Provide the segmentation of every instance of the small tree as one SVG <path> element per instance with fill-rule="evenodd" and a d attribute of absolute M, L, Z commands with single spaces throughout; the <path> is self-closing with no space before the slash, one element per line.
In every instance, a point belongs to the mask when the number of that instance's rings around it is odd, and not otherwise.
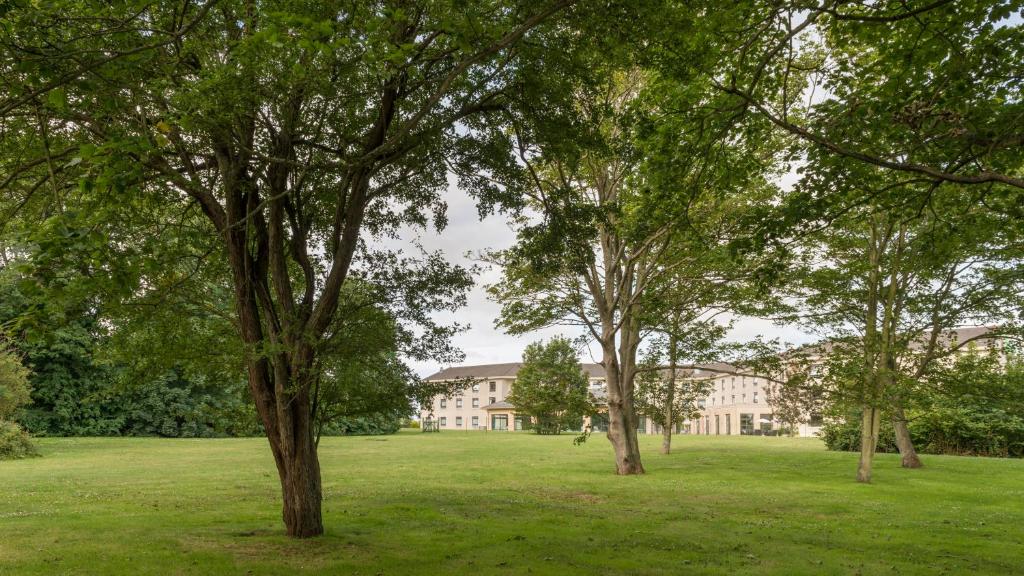
<path fill-rule="evenodd" d="M 588 390 L 588 378 L 577 359 L 576 351 L 566 337 L 554 337 L 547 343 L 535 342 L 526 347 L 523 356 L 523 363 L 508 398 L 518 411 L 536 420 L 535 430 L 540 434 L 555 434 L 576 428 L 585 414 L 591 411 L 592 404 Z"/>
<path fill-rule="evenodd" d="M 16 354 L 0 346 L 0 420 L 12 420 L 16 410 L 30 402 L 30 388 L 28 380 L 29 373 Z"/>
<path fill-rule="evenodd" d="M 12 421 L 13 415 L 18 408 L 30 402 L 30 389 L 28 379 L 29 372 L 23 365 L 18 356 L 0 345 L 0 460 L 35 455 L 36 451 L 30 440 L 28 434 Z"/>

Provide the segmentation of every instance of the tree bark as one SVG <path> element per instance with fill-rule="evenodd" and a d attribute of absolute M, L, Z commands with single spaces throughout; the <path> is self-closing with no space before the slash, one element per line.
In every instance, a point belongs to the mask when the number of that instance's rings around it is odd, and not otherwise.
<path fill-rule="evenodd" d="M 291 454 L 284 462 L 283 469 L 279 468 L 283 491 L 283 518 L 288 536 L 306 538 L 320 535 L 324 532 L 321 512 L 322 490 L 320 469 L 314 439 L 311 430 L 299 437 L 288 447 Z"/>
<path fill-rule="evenodd" d="M 923 464 L 920 459 L 913 444 L 907 425 L 907 419 L 902 407 L 897 404 L 893 407 L 894 412 L 893 423 L 896 443 L 901 455 L 901 466 L 905 468 L 921 468 Z"/>
<path fill-rule="evenodd" d="M 674 409 L 676 386 L 677 344 L 676 335 L 678 328 L 678 322 L 674 321 L 672 325 L 672 332 L 669 337 L 669 360 L 670 364 L 666 395 L 664 418 L 663 438 L 661 449 L 662 454 L 667 455 L 671 453 L 672 430 L 675 418 Z"/>
<path fill-rule="evenodd" d="M 881 419 L 881 411 L 878 407 L 870 406 L 864 406 L 862 415 L 861 432 L 861 447 L 857 475 L 857 482 L 871 483 L 873 461 L 877 445 Z"/>
<path fill-rule="evenodd" d="M 633 403 L 631 382 L 626 381 L 631 375 L 621 370 L 615 349 L 605 346 L 603 362 L 606 373 L 606 382 L 608 389 L 609 428 L 607 436 L 614 449 L 616 464 L 616 473 L 622 475 L 645 474 L 641 460 L 638 441 L 636 413 Z"/>
<path fill-rule="evenodd" d="M 609 431 L 607 435 L 613 446 L 615 452 L 616 466 L 616 474 L 623 475 L 644 474 L 645 471 L 641 461 L 638 443 L 638 434 L 636 428 L 636 419 L 631 406 L 627 408 L 623 403 L 609 401 Z"/>

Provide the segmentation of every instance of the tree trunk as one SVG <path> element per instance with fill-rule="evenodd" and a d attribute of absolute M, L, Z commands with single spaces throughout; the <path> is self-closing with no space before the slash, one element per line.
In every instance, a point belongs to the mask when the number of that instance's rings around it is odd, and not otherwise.
<path fill-rule="evenodd" d="M 625 380 L 629 377 L 622 373 L 614 348 L 604 351 L 604 365 L 606 373 L 606 382 L 608 389 L 609 428 L 607 436 L 614 448 L 617 474 L 624 475 L 641 474 L 645 473 L 640 456 L 637 429 L 637 420 L 629 385 Z"/>
<path fill-rule="evenodd" d="M 283 517 L 288 536 L 303 538 L 317 536 L 324 533 L 321 510 L 322 494 L 321 478 L 315 443 L 312 435 L 308 435 L 306 440 L 297 439 L 292 448 L 296 451 L 284 461 L 284 471 L 281 475 L 283 498 Z"/>
<path fill-rule="evenodd" d="M 607 435 L 613 446 L 615 452 L 616 466 L 616 473 L 622 475 L 645 474 L 641 460 L 638 443 L 638 436 L 636 428 L 636 419 L 632 412 L 632 406 L 627 409 L 617 403 L 609 402 L 609 431 Z"/>
<path fill-rule="evenodd" d="M 663 439 L 661 449 L 662 454 L 667 455 L 671 453 L 672 430 L 675 418 L 674 407 L 676 388 L 676 378 L 677 350 L 676 332 L 678 329 L 678 323 L 673 321 L 672 330 L 669 337 L 669 360 L 670 364 L 666 394 L 664 418 Z"/>
<path fill-rule="evenodd" d="M 894 413 L 893 424 L 895 432 L 895 438 L 897 446 L 901 455 L 901 465 L 905 468 L 921 468 L 923 465 L 914 447 L 907 425 L 907 420 L 902 408 L 898 404 L 893 407 Z"/>
<path fill-rule="evenodd" d="M 881 419 L 881 410 L 873 406 L 864 406 L 863 410 L 861 428 L 861 443 L 860 458 L 857 473 L 857 482 L 871 483 L 873 460 L 876 451 Z"/>

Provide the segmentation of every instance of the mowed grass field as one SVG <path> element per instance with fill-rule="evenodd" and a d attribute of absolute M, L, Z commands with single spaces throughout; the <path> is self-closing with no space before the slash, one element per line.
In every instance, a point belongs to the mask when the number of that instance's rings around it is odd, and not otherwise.
<path fill-rule="evenodd" d="M 408 431 L 389 437 L 325 438 L 321 445 L 326 536 L 308 541 L 294 541 L 282 536 L 278 483 L 266 442 L 261 439 L 183 440 L 155 439 L 41 439 L 43 458 L 0 463 L 0 574 L 366 574 L 553 574 L 816 574 L 1024 574 L 1024 461 L 932 456 L 923 470 L 903 471 L 893 455 L 880 455 L 873 486 L 852 482 L 857 455 L 826 452 L 818 440 L 751 437 L 678 437 L 672 456 L 657 454 L 658 437 L 643 437 L 647 476 L 615 477 L 608 442 L 599 435 L 580 448 L 572 445 L 572 436 L 542 437 L 521 433 L 443 432 L 435 435 Z"/>

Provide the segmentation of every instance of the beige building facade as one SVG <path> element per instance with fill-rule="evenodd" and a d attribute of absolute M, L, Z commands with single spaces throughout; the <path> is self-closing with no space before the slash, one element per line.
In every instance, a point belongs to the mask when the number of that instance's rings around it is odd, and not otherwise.
<path fill-rule="evenodd" d="M 521 416 L 517 415 L 513 406 L 506 401 L 522 363 L 497 364 L 451 367 L 440 371 L 426 378 L 426 382 L 449 382 L 469 380 L 471 384 L 461 391 L 449 396 L 435 398 L 430 406 L 423 407 L 420 412 L 421 421 L 434 421 L 440 430 L 522 430 L 526 424 Z M 583 368 L 588 374 L 592 387 L 602 386 L 604 382 L 604 372 L 602 366 L 595 364 L 582 364 Z"/>

